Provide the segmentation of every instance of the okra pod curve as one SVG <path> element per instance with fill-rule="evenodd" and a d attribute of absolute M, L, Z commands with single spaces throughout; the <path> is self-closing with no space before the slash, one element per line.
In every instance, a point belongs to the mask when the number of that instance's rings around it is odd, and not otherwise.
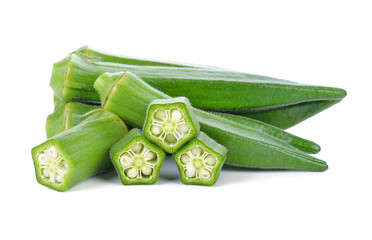
<path fill-rule="evenodd" d="M 177 151 L 184 144 L 195 137 L 199 133 L 200 126 L 194 114 L 190 103 L 188 99 L 183 97 L 177 97 L 179 98 L 159 99 L 153 100 L 149 105 L 147 110 L 145 123 L 143 129 L 143 133 L 146 138 L 160 147 L 166 152 L 171 154 Z"/>
<path fill-rule="evenodd" d="M 184 96 L 188 98 L 194 107 L 212 111 L 230 112 L 236 114 L 244 114 L 252 112 L 257 112 L 286 107 L 301 103 L 323 100 L 328 100 L 334 103 L 342 99 L 347 94 L 344 90 L 336 88 L 305 85 L 279 79 L 219 69 L 203 68 L 181 67 L 144 66 L 106 62 L 91 58 L 79 52 L 74 52 L 61 61 L 54 64 L 51 81 L 51 85 L 56 96 L 65 101 L 77 100 L 84 101 L 99 101 L 99 97 L 93 88 L 94 82 L 99 75 L 105 72 L 128 71 L 132 72 L 140 77 L 152 86 L 173 97 Z M 301 118 L 295 120 L 303 120 L 305 115 Z"/>
<path fill-rule="evenodd" d="M 110 160 L 109 151 L 110 147 L 124 136 L 128 131 L 126 125 L 119 117 L 112 113 L 101 109 L 97 109 L 87 113 L 87 118 L 75 127 L 54 136 L 48 139 L 43 143 L 33 148 L 31 152 L 34 163 L 36 178 L 39 183 L 58 191 L 64 191 L 83 180 L 99 172 L 114 169 Z"/>
<path fill-rule="evenodd" d="M 189 143 L 173 155 L 173 158 L 177 165 L 179 172 L 181 181 L 185 184 L 196 184 L 209 186 L 214 185 L 218 178 L 223 164 L 226 158 L 228 152 L 226 148 L 215 141 L 202 132 L 200 132 L 197 138 L 194 139 Z"/>
<path fill-rule="evenodd" d="M 323 171 L 328 168 L 327 164 L 323 161 L 308 155 L 287 143 L 269 135 L 245 126 L 241 124 L 201 110 L 193 108 L 195 114 L 199 122 L 202 131 L 228 149 L 229 153 L 227 158 L 226 163 L 242 167 L 269 169 L 286 169 L 316 171 Z M 156 99 L 165 99 L 170 97 L 154 88 L 133 74 L 129 73 L 117 72 L 119 73 L 103 73 L 97 80 L 94 85 L 101 97 L 101 104 L 103 109 L 110 111 L 116 114 L 124 120 L 136 126 L 143 126 L 145 119 L 147 107 L 150 102 Z"/>
<path fill-rule="evenodd" d="M 153 184 L 157 181 L 160 168 L 165 157 L 164 151 L 154 145 L 142 136 L 141 130 L 134 128 L 125 136 L 111 147 L 110 152 L 111 158 L 118 174 L 123 184 L 127 185 L 140 184 Z"/>
<path fill-rule="evenodd" d="M 72 102 L 67 102 L 47 117 L 46 124 L 46 129 L 47 139 L 57 134 L 69 129 L 83 121 L 84 119 L 83 115 L 88 112 L 97 108 L 96 106 L 92 106 L 84 104 Z"/>

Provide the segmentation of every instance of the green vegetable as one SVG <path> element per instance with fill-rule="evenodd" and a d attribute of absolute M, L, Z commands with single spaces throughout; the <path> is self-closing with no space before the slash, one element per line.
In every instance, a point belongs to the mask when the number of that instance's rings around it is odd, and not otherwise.
<path fill-rule="evenodd" d="M 229 152 L 226 163 L 233 165 L 244 167 L 268 169 L 292 169 L 314 171 L 323 171 L 328 168 L 325 162 L 308 155 L 292 146 L 286 142 L 269 135 L 245 126 L 244 125 L 198 109 L 194 108 L 194 112 L 201 126 L 201 130 L 227 148 Z M 127 122 L 136 126 L 143 126 L 145 119 L 147 107 L 150 102 L 156 99 L 166 99 L 170 97 L 149 85 L 139 78 L 132 74 L 119 72 L 120 73 L 103 73 L 97 80 L 94 85 L 95 88 L 101 96 L 102 106 L 105 110 L 113 112 Z"/>
<path fill-rule="evenodd" d="M 199 123 L 197 121 L 190 104 L 187 98 L 181 97 L 176 98 L 154 100 L 149 104 L 143 129 L 143 133 L 146 138 L 159 146 L 168 153 L 174 153 L 187 142 L 192 139 L 198 134 L 200 127 Z"/>
<path fill-rule="evenodd" d="M 34 163 L 36 178 L 39 183 L 58 191 L 64 191 L 83 180 L 99 172 L 111 169 L 113 168 L 109 155 L 109 150 L 112 145 L 123 137 L 128 131 L 126 125 L 115 114 L 99 109 L 89 112 L 87 118 L 75 127 L 54 136 L 32 149 L 32 156 Z"/>
<path fill-rule="evenodd" d="M 177 165 L 179 172 L 181 181 L 185 184 L 196 184 L 205 185 L 209 186 L 214 185 L 218 178 L 223 164 L 226 158 L 227 154 L 227 149 L 223 146 L 219 144 L 201 131 L 197 138 L 196 138 L 172 156 Z"/>
<path fill-rule="evenodd" d="M 56 96 L 64 101 L 76 100 L 93 102 L 99 101 L 99 97 L 93 88 L 94 82 L 99 75 L 105 72 L 128 71 L 132 72 L 140 77 L 152 86 L 173 97 L 184 96 L 188 98 L 194 107 L 214 111 L 230 112 L 236 114 L 249 114 L 253 112 L 266 112 L 259 118 L 270 121 L 270 116 L 266 117 L 267 111 L 303 103 L 322 101 L 329 101 L 333 104 L 341 100 L 347 94 L 344 90 L 336 88 L 304 85 L 288 81 L 267 77 L 219 69 L 203 68 L 148 66 L 104 62 L 87 56 L 79 52 L 71 53 L 68 58 L 54 64 L 51 81 L 51 85 Z M 290 121 L 292 125 L 321 110 L 313 109 L 311 113 L 304 113 Z M 282 118 L 284 114 L 280 112 Z"/>
<path fill-rule="evenodd" d="M 57 134 L 69 129 L 83 121 L 84 119 L 83 115 L 88 112 L 97 108 L 97 107 L 79 103 L 72 102 L 68 102 L 61 106 L 53 113 L 48 116 L 46 122 L 46 129 L 47 139 Z"/>
<path fill-rule="evenodd" d="M 160 168 L 165 157 L 165 153 L 159 148 L 155 146 L 143 137 L 141 131 L 135 128 L 130 131 L 127 135 L 111 147 L 111 158 L 123 184 L 127 185 L 138 184 L 153 184 L 157 181 Z"/>

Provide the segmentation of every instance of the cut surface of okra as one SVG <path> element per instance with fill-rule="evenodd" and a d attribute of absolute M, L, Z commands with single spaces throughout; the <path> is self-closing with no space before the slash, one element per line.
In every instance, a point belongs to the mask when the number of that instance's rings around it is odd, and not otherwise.
<path fill-rule="evenodd" d="M 177 165 L 179 172 L 181 181 L 185 184 L 194 184 L 205 185 L 209 186 L 214 185 L 218 178 L 223 164 L 226 158 L 227 154 L 227 149 L 223 146 L 219 144 L 204 133 L 200 132 L 198 137 L 193 140 L 172 156 Z"/>
<path fill-rule="evenodd" d="M 33 148 L 31 152 L 34 163 L 36 178 L 39 183 L 58 191 L 64 191 L 83 180 L 93 175 L 102 171 L 113 169 L 113 166 L 110 160 L 109 151 L 110 147 L 129 132 L 123 121 L 113 113 L 99 109 L 87 113 L 87 118 L 76 126 L 68 130 L 58 134 L 48 139 L 43 143 Z"/>
<path fill-rule="evenodd" d="M 194 114 L 188 99 L 184 97 L 177 97 L 179 98 L 162 99 L 158 99 L 151 102 L 148 107 L 145 123 L 143 129 L 143 133 L 145 137 L 162 148 L 164 150 L 169 153 L 174 153 L 183 145 L 197 135 L 200 128 L 200 126 Z"/>
<path fill-rule="evenodd" d="M 110 151 L 111 157 L 117 172 L 123 184 L 127 185 L 140 184 L 153 184 L 157 181 L 160 168 L 165 157 L 165 152 L 151 143 L 142 136 L 141 130 L 134 128 L 124 137 L 112 146 Z"/>

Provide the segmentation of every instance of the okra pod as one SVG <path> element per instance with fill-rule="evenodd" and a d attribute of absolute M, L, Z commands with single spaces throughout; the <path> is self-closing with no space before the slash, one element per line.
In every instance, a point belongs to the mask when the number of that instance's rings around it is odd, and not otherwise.
<path fill-rule="evenodd" d="M 229 152 L 226 163 L 233 165 L 244 167 L 268 169 L 290 169 L 314 171 L 323 171 L 328 168 L 327 164 L 323 161 L 308 155 L 287 143 L 267 134 L 257 131 L 253 128 L 249 128 L 241 124 L 201 110 L 193 108 L 195 114 L 201 126 L 201 130 L 227 148 Z M 129 73 L 117 72 L 119 73 L 103 73 L 97 80 L 94 85 L 101 97 L 101 103 L 103 108 L 116 114 L 124 120 L 136 126 L 143 126 L 145 119 L 147 107 L 150 102 L 156 99 L 166 99 L 170 97 L 154 88 L 133 74 Z"/>
<path fill-rule="evenodd" d="M 64 191 L 83 180 L 99 172 L 114 169 L 110 160 L 109 151 L 110 147 L 124 136 L 128 131 L 126 125 L 119 117 L 112 113 L 101 109 L 97 109 L 87 113 L 87 118 L 75 127 L 54 136 L 48 139 L 43 143 L 33 148 L 31 152 L 34 163 L 36 178 L 39 183 L 58 191 Z"/>
<path fill-rule="evenodd" d="M 96 106 L 92 106 L 84 104 L 72 102 L 68 102 L 61 106 L 54 112 L 47 117 L 46 124 L 46 129 L 47 139 L 57 134 L 69 129 L 83 121 L 84 119 L 83 115 L 88 112 L 97 108 Z"/>
<path fill-rule="evenodd" d="M 204 133 L 200 132 L 197 138 L 194 139 L 189 143 L 173 155 L 173 158 L 177 165 L 179 172 L 181 181 L 185 184 L 196 184 L 209 186 L 214 185 L 218 178 L 223 164 L 226 158 L 227 154 L 227 149 L 209 137 Z"/>
<path fill-rule="evenodd" d="M 67 58 L 54 64 L 51 81 L 51 85 L 56 96 L 65 101 L 75 100 L 86 101 L 99 101 L 99 97 L 93 88 L 94 82 L 99 75 L 105 72 L 128 71 L 132 72 L 140 77 L 152 86 L 173 97 L 184 96 L 188 98 L 194 107 L 212 111 L 230 112 L 236 114 L 243 114 L 260 111 L 265 111 L 306 102 L 310 102 L 322 100 L 330 100 L 334 103 L 342 99 L 347 94 L 344 90 L 336 88 L 305 85 L 279 79 L 219 69 L 203 68 L 181 67 L 146 66 L 104 62 L 89 57 L 79 52 L 74 52 Z M 296 118 L 296 120 L 303 120 L 303 118 Z"/>
<path fill-rule="evenodd" d="M 143 129 L 143 133 L 146 138 L 160 147 L 168 153 L 174 153 L 184 144 L 195 137 L 199 133 L 200 126 L 194 114 L 190 103 L 188 99 L 183 97 L 177 97 L 179 98 L 159 99 L 153 100 L 149 105 L 147 110 L 145 123 Z"/>
<path fill-rule="evenodd" d="M 138 184 L 153 184 L 157 181 L 160 168 L 165 157 L 164 151 L 154 145 L 142 136 L 141 130 L 134 128 L 125 136 L 111 147 L 110 152 L 111 158 L 118 174 L 123 184 L 127 185 Z"/>

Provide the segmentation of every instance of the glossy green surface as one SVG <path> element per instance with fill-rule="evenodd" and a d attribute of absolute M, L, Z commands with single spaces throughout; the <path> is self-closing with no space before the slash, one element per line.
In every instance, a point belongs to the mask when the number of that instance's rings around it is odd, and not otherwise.
<path fill-rule="evenodd" d="M 323 171 L 328 168 L 327 164 L 323 161 L 308 155 L 289 144 L 274 137 L 257 130 L 245 126 L 241 124 L 198 109 L 194 108 L 194 112 L 200 124 L 202 131 L 228 149 L 229 153 L 227 158 L 226 163 L 233 165 L 252 168 L 271 169 L 286 169 L 316 171 Z M 136 76 L 130 73 L 124 73 L 106 73 L 101 75 L 94 84 L 95 88 L 100 94 L 103 108 L 116 114 L 124 120 L 136 126 L 142 126 L 144 123 L 148 104 L 154 99 L 169 98 L 167 95 L 152 87 Z"/>

